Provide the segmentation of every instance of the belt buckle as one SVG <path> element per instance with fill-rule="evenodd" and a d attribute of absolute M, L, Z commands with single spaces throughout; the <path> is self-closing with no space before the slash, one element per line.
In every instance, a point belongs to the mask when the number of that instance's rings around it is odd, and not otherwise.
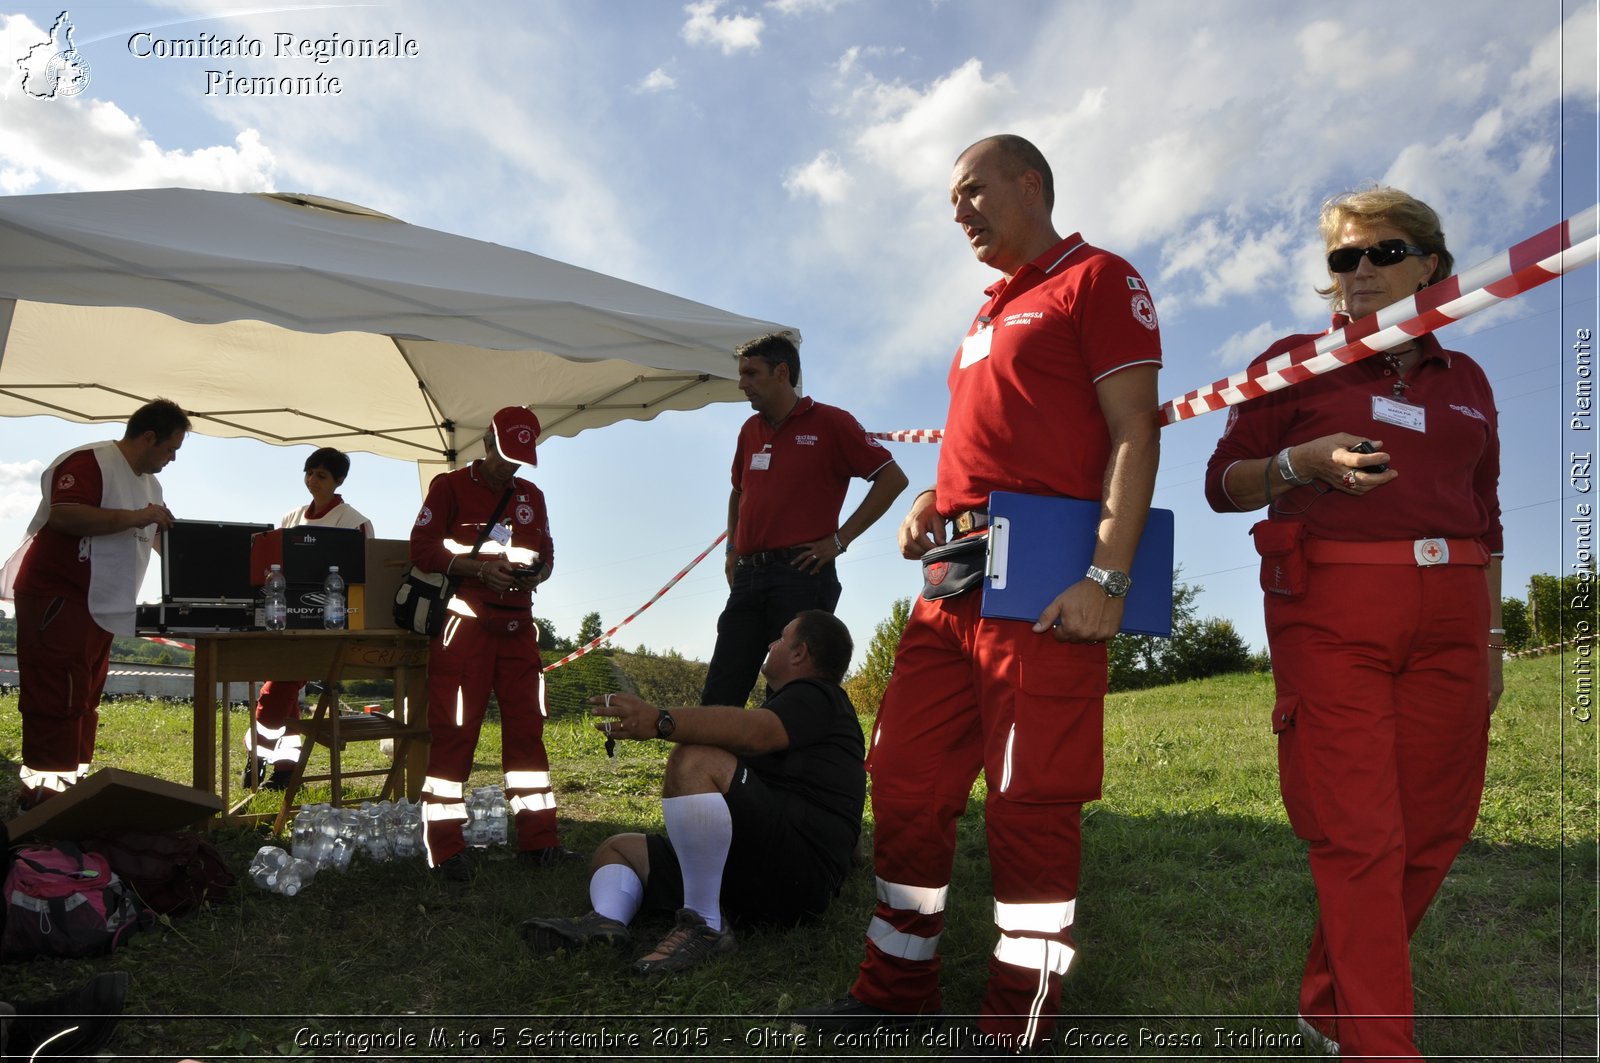
<path fill-rule="evenodd" d="M 1420 567 L 1429 567 L 1449 563 L 1449 550 L 1447 541 L 1440 538 L 1417 539 L 1413 543 L 1413 551 L 1416 564 Z"/>
<path fill-rule="evenodd" d="M 974 511 L 963 511 L 957 515 L 954 521 L 954 525 L 957 532 L 963 535 L 988 526 L 988 519 L 987 514 Z"/>

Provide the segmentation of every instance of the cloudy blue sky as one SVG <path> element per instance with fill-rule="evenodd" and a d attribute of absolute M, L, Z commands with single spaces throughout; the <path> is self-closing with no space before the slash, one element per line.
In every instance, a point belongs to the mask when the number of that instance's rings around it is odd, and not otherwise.
<path fill-rule="evenodd" d="M 1143 271 L 1158 305 L 1166 348 L 1163 398 L 1236 370 L 1278 335 L 1325 326 L 1315 210 L 1325 196 L 1374 180 L 1400 185 L 1438 207 L 1459 265 L 1469 265 L 1596 202 L 1596 3 L 1592 0 L 1304 4 L 1278 2 L 861 0 L 527 2 L 237 5 L 76 2 L 69 9 L 92 80 L 72 99 L 35 100 L 21 92 L 15 62 L 50 29 L 59 5 L 0 5 L 0 195 L 162 186 L 309 192 L 364 204 L 411 222 L 529 250 L 804 331 L 807 390 L 881 431 L 942 425 L 945 367 L 992 275 L 972 260 L 946 202 L 949 167 L 964 145 L 991 132 L 1016 131 L 1037 141 L 1057 169 L 1056 226 L 1123 253 Z M 567 636 L 592 609 L 610 625 L 646 599 L 721 530 L 733 439 L 748 408 L 731 404 L 548 442 L 535 476 L 550 500 L 559 566 L 536 605 Z M 1573 336 L 1597 323 L 1594 267 L 1447 330 L 1443 339 L 1481 359 L 1496 390 L 1504 429 L 1508 591 L 1571 562 L 1569 452 L 1594 450 L 1589 436 L 1564 432 L 1574 388 Z M 1224 420 L 1217 414 L 1166 430 L 1156 504 L 1176 510 L 1183 578 L 1202 587 L 1201 612 L 1231 617 L 1252 644 L 1264 643 L 1247 515 L 1214 516 L 1201 499 L 1201 472 Z M 164 478 L 171 507 L 185 518 L 270 521 L 305 499 L 298 470 L 306 450 L 193 437 Z M 107 436 L 106 429 L 31 417 L 0 422 L 0 553 L 21 537 L 43 462 L 67 446 Z M 843 558 L 841 614 L 863 642 L 895 597 L 915 592 L 917 572 L 893 547 L 900 505 Z M 705 565 L 615 640 L 709 656 L 724 589 L 719 565 Z M 415 471 L 399 462 L 358 456 L 345 493 L 389 538 L 406 535 L 419 499 Z M 411 59 L 273 59 L 277 33 L 310 38 L 404 36 L 418 42 Z M 207 94 L 207 72 L 338 76 L 341 94 L 292 98 Z M 141 58 L 129 40 L 143 31 L 158 39 L 253 38 L 266 42 L 262 58 Z M 894 445 L 914 485 L 931 482 L 937 447 Z"/>

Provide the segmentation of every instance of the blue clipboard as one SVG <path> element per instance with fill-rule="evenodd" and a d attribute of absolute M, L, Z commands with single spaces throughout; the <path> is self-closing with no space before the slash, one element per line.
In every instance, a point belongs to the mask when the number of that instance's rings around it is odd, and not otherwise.
<path fill-rule="evenodd" d="M 983 616 L 1033 621 L 1062 590 L 1083 578 L 1094 557 L 1101 509 L 1099 501 L 993 492 L 989 502 L 988 555 L 981 610 Z M 1171 638 L 1174 579 L 1174 516 L 1171 510 L 1150 508 L 1130 573 L 1132 584 L 1125 606 L 1121 629 L 1125 633 Z"/>

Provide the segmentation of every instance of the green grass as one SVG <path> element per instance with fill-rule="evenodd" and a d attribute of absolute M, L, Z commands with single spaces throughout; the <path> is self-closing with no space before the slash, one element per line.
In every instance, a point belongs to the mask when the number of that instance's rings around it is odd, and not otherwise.
<path fill-rule="evenodd" d="M 532 1055 L 825 1058 L 831 1053 L 782 1041 L 788 1012 L 842 993 L 853 975 L 874 893 L 870 873 L 858 871 L 821 925 L 794 933 L 741 932 L 739 952 L 678 980 L 641 982 L 628 963 L 668 928 L 660 916 L 641 921 L 634 950 L 536 958 L 524 950 L 516 926 L 531 914 L 576 914 L 586 908 L 586 873 L 581 867 L 535 874 L 496 849 L 469 886 L 435 883 L 419 864 L 356 863 L 346 875 L 326 871 L 296 899 L 261 893 L 244 882 L 228 901 L 94 961 L 35 961 L 6 969 L 11 994 L 30 998 L 74 984 L 98 969 L 127 969 L 135 975 L 129 1015 L 116 1044 L 121 1057 L 235 1059 L 293 1055 L 376 1059 Z M 1076 933 L 1081 948 L 1067 982 L 1061 1030 L 1129 1039 L 1130 1046 L 1057 1049 L 1065 1056 L 1200 1058 L 1310 1058 L 1309 1050 L 1215 1046 L 1216 1031 L 1290 1033 L 1299 972 L 1316 904 L 1301 843 L 1289 831 L 1277 794 L 1269 677 L 1238 675 L 1108 698 L 1106 799 L 1086 809 L 1084 870 Z M 1479 825 L 1413 944 L 1420 1042 L 1433 1060 L 1594 1054 L 1596 983 L 1596 723 L 1580 723 L 1563 710 L 1559 659 L 1508 663 L 1508 693 L 1492 725 L 1489 776 Z M 614 831 L 660 828 L 658 789 L 663 747 L 625 743 L 614 766 L 580 716 L 562 714 L 547 729 L 566 845 L 588 851 Z M 943 954 L 946 1009 L 960 1014 L 977 1008 L 992 936 L 980 782 L 962 824 Z M 120 702 L 103 707 L 100 763 L 186 781 L 189 776 L 188 707 Z M 415 1034 L 416 1048 L 296 1047 L 296 1030 L 321 1034 Z M 0 700 L 0 805 L 12 802 L 19 727 L 13 697 Z M 232 829 L 214 837 L 240 874 L 263 834 Z M 482 739 L 472 785 L 497 782 L 498 730 L 490 723 Z M 1161 1047 L 1158 1038 L 1197 1035 L 1201 1049 Z M 600 1036 L 640 1038 L 638 1046 L 591 1047 Z M 550 1040 L 564 1033 L 588 1035 L 590 1046 Z M 945 1056 L 918 1046 L 885 1054 Z M 233 711 L 235 742 L 246 717 Z"/>

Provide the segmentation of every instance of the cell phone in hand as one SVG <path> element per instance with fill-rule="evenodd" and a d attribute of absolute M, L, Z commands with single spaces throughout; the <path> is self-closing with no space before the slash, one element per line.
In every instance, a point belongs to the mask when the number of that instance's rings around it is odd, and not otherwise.
<path fill-rule="evenodd" d="M 1376 453 L 1376 449 L 1370 441 L 1364 440 L 1348 449 L 1353 453 L 1368 454 Z M 1389 467 L 1387 463 L 1361 467 L 1361 471 L 1373 473 L 1380 473 L 1387 471 Z"/>

